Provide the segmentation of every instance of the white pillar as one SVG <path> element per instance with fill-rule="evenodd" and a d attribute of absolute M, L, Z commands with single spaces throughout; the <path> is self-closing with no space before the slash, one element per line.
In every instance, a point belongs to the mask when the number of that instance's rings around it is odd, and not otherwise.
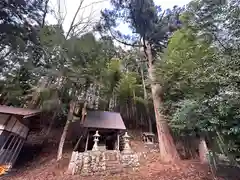
<path fill-rule="evenodd" d="M 89 132 L 88 132 L 86 141 L 85 148 L 85 153 L 87 151 L 89 138 Z"/>
<path fill-rule="evenodd" d="M 119 150 L 120 149 L 119 145 L 120 147 L 120 141 L 119 134 L 117 134 L 117 145 L 116 150 Z"/>

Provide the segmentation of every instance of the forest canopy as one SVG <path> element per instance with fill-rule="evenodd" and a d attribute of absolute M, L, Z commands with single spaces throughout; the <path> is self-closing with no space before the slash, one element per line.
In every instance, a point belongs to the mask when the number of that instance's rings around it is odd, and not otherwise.
<path fill-rule="evenodd" d="M 137 129 L 144 131 L 153 131 L 158 134 L 161 157 L 169 160 L 179 158 L 174 142 L 175 137 L 195 136 L 205 139 L 212 151 L 236 157 L 240 155 L 240 63 L 240 31 L 239 27 L 240 11 L 240 2 L 236 0 L 223 1 L 193 0 L 184 7 L 175 7 L 165 10 L 155 4 L 153 0 L 111 0 L 112 9 L 102 10 L 100 21 L 94 23 L 90 20 L 86 21 L 82 19 L 78 20 L 74 17 L 68 31 L 64 30 L 62 25 L 64 18 L 59 15 L 57 24 L 51 24 L 46 21 L 46 15 L 52 12 L 48 0 L 33 0 L 7 1 L 0 1 L 0 104 L 19 107 L 39 108 L 48 113 L 50 121 L 60 125 L 71 121 L 71 103 L 80 101 L 87 102 L 87 109 L 95 109 L 120 112 L 128 128 Z M 119 22 L 127 22 L 130 26 L 129 34 L 125 34 L 118 29 Z M 83 6 L 80 2 L 76 16 Z M 122 48 L 119 44 L 128 45 L 128 49 Z"/>

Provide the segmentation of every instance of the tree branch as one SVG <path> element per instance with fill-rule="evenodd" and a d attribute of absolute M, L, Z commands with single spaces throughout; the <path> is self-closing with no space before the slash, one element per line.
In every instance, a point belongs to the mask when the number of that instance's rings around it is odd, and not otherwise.
<path fill-rule="evenodd" d="M 50 0 L 46 0 L 44 10 L 43 19 L 42 20 L 41 27 L 44 27 L 45 23 L 45 19 L 48 11 L 47 10 L 48 5 L 49 1 Z"/>
<path fill-rule="evenodd" d="M 109 31 L 114 40 L 118 41 L 118 42 L 128 46 L 137 47 L 142 47 L 142 45 L 139 45 L 135 43 L 131 44 L 120 40 L 115 36 L 114 35 L 110 29 L 109 30 Z"/>
<path fill-rule="evenodd" d="M 1 61 L 2 61 L 13 52 L 12 51 L 11 48 L 2 58 L 1 56 Z"/>
<path fill-rule="evenodd" d="M 82 9 L 86 8 L 95 4 L 101 3 L 105 1 L 108 1 L 106 0 L 99 0 L 101 1 L 93 2 L 87 5 L 82 7 L 81 9 Z"/>
<path fill-rule="evenodd" d="M 93 12 L 91 8 L 91 15 L 90 13 L 89 16 L 85 18 L 83 18 L 83 16 L 84 12 L 83 12 L 81 17 L 82 17 L 78 23 L 74 24 L 71 31 L 75 36 L 79 36 L 81 34 L 85 32 L 88 27 L 93 25 L 94 23 L 93 18 L 91 18 L 93 15 L 95 11 L 94 10 Z M 82 27 L 79 26 L 82 25 Z"/>
<path fill-rule="evenodd" d="M 161 22 L 164 16 L 166 11 L 164 9 L 164 11 L 161 17 L 160 18 L 160 22 Z"/>
<path fill-rule="evenodd" d="M 81 0 L 79 5 L 77 11 L 76 11 L 71 23 L 69 29 L 67 33 L 66 38 L 66 40 L 69 35 L 72 29 L 76 18 L 81 8 L 84 1 L 85 0 Z"/>

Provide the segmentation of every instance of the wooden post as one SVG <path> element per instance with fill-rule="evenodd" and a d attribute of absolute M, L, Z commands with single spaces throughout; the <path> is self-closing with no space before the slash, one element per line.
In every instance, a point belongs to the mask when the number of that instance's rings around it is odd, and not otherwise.
<path fill-rule="evenodd" d="M 89 133 L 88 131 L 87 138 L 85 146 L 85 153 L 87 151 L 89 138 Z"/>
<path fill-rule="evenodd" d="M 199 148 L 199 154 L 200 162 L 204 164 L 209 164 L 208 155 L 209 152 L 208 149 L 205 138 L 204 137 L 200 137 Z"/>
<path fill-rule="evenodd" d="M 17 157 L 21 149 L 20 149 L 19 151 L 19 146 L 21 148 L 21 146 L 24 142 L 25 140 L 24 139 L 20 139 L 18 142 L 18 143 L 14 149 L 15 149 L 10 160 L 9 159 L 10 164 L 11 162 L 13 166 L 14 162 L 14 161 Z"/>
<path fill-rule="evenodd" d="M 117 150 L 121 149 L 120 148 L 119 145 L 120 147 L 120 142 L 119 133 L 117 133 Z"/>
<path fill-rule="evenodd" d="M 17 159 L 18 156 L 24 144 L 25 140 L 26 139 L 22 140 L 21 140 L 16 149 L 14 156 L 14 157 L 11 161 L 13 165 Z"/>
<path fill-rule="evenodd" d="M 13 150 L 17 147 L 15 147 L 19 141 L 20 139 L 16 134 L 15 138 L 11 144 L 9 144 L 9 146 L 7 150 L 8 153 L 5 158 L 4 163 L 10 163 L 9 160 L 13 154 L 12 155 Z"/>

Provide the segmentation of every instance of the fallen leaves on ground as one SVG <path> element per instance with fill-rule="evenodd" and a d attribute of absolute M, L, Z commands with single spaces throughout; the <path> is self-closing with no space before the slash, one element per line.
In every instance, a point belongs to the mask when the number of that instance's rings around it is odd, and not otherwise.
<path fill-rule="evenodd" d="M 64 159 L 60 162 L 55 161 L 55 153 L 48 153 L 47 157 L 45 152 L 44 154 L 45 156 L 40 157 L 31 162 L 8 175 L 4 177 L 4 180 L 80 180 L 118 180 L 209 180 L 213 179 L 211 175 L 206 170 L 202 165 L 195 161 L 180 161 L 174 164 L 170 163 L 161 163 L 158 157 L 158 154 L 156 153 L 149 154 L 138 170 L 134 171 L 130 170 L 126 170 L 120 174 L 101 176 L 96 176 L 84 177 L 77 175 L 72 176 L 65 173 L 71 152 L 69 152 L 64 154 Z"/>

